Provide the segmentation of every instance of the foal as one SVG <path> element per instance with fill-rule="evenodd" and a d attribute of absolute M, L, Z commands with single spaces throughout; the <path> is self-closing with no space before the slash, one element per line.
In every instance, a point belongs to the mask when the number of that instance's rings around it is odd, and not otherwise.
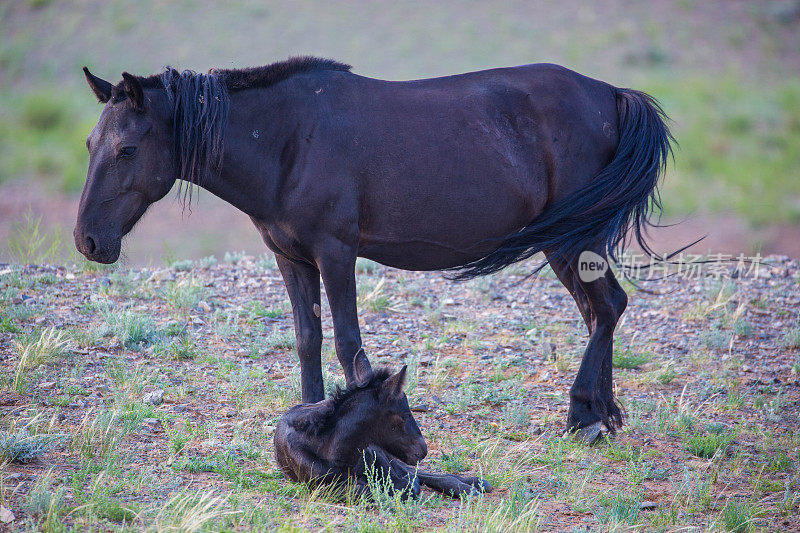
<path fill-rule="evenodd" d="M 395 490 L 411 497 L 419 497 L 421 484 L 453 497 L 465 494 L 492 491 L 491 484 L 478 478 L 435 474 L 418 471 L 415 465 L 427 455 L 426 443 L 411 413 L 405 393 L 406 366 L 393 376 L 387 369 L 372 370 L 362 349 L 353 358 L 357 381 L 344 389 L 339 389 L 331 398 L 315 403 L 295 406 L 280 418 L 275 433 L 275 446 L 277 462 L 284 474 L 295 482 L 306 482 L 313 486 L 332 485 L 342 488 L 350 481 L 354 482 L 356 495 L 369 494 L 366 469 L 370 466 L 389 478 Z"/>

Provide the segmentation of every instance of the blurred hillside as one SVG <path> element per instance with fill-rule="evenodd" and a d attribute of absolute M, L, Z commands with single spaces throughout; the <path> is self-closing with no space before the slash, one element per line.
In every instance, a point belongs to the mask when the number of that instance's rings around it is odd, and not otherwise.
<path fill-rule="evenodd" d="M 568 0 L 557 2 L 509 1 L 501 3 L 446 0 L 437 3 L 355 1 L 343 2 L 266 2 L 252 1 L 202 2 L 16 0 L 0 5 L 0 262 L 9 256 L 4 241 L 29 204 L 48 228 L 60 223 L 65 249 L 70 248 L 69 231 L 75 215 L 75 192 L 82 188 L 87 164 L 84 140 L 101 111 L 84 82 L 80 67 L 88 64 L 96 74 L 116 82 L 123 70 L 144 74 L 157 72 L 166 65 L 197 70 L 264 64 L 296 54 L 315 54 L 350 62 L 358 74 L 389 79 L 421 78 L 531 62 L 555 62 L 616 85 L 645 89 L 659 98 L 674 121 L 673 128 L 681 147 L 665 184 L 663 198 L 668 218 L 694 217 L 694 229 L 728 236 L 712 244 L 748 252 L 758 248 L 796 253 L 800 230 L 800 1 L 676 1 L 646 2 L 606 0 L 590 3 Z M 246 218 L 205 195 L 192 217 L 193 232 L 176 206 L 159 205 L 140 226 L 127 251 L 132 263 L 156 259 L 168 249 L 179 255 L 202 255 L 236 247 L 257 250 L 261 247 Z M 231 217 L 226 227 L 247 234 L 238 241 L 220 232 L 219 216 Z M 165 237 L 159 228 L 167 221 L 173 230 Z"/>

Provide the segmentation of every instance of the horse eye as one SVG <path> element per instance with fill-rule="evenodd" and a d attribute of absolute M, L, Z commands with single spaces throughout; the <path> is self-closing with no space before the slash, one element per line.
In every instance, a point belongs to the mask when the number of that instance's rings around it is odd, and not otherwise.
<path fill-rule="evenodd" d="M 132 157 L 136 152 L 137 148 L 134 146 L 127 146 L 120 149 L 119 154 L 122 157 Z"/>

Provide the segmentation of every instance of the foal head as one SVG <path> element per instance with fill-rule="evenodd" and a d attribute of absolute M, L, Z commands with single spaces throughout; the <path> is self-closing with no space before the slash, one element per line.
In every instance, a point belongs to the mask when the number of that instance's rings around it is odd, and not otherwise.
<path fill-rule="evenodd" d="M 336 415 L 338 420 L 355 423 L 349 428 L 357 433 L 349 437 L 355 442 L 362 442 L 378 446 L 406 463 L 415 464 L 423 459 L 427 454 L 427 446 L 420 430 L 410 410 L 407 398 L 404 392 L 407 370 L 406 365 L 394 375 L 384 370 L 372 371 L 365 354 L 361 349 L 355 356 L 356 385 L 339 392 L 333 399 L 339 406 Z"/>

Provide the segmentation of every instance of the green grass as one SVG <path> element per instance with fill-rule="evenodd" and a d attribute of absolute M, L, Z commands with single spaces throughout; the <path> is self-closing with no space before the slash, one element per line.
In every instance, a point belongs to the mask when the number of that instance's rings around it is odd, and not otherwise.
<path fill-rule="evenodd" d="M 676 166 L 666 180 L 664 199 L 667 214 L 676 215 L 700 211 L 733 212 L 756 224 L 780 222 L 800 222 L 800 182 L 793 178 L 800 173 L 800 79 L 792 77 L 768 85 L 747 83 L 732 75 L 708 77 L 697 76 L 654 82 L 643 88 L 658 97 L 675 122 L 673 129 L 680 146 L 676 153 Z"/>
<path fill-rule="evenodd" d="M 654 357 L 649 353 L 634 353 L 633 348 L 619 349 L 615 348 L 613 356 L 613 368 L 630 369 L 636 369 L 650 361 Z"/>
<path fill-rule="evenodd" d="M 719 452 L 724 453 L 735 438 L 735 434 L 713 433 L 703 434 L 697 433 L 690 436 L 686 441 L 686 449 L 695 456 L 703 458 L 711 458 Z"/>
<path fill-rule="evenodd" d="M 162 333 L 155 325 L 151 317 L 145 314 L 128 309 L 117 311 L 106 311 L 103 315 L 106 325 L 104 333 L 108 335 L 114 335 L 126 347 L 130 349 L 140 349 L 154 343 L 162 337 Z"/>
<path fill-rule="evenodd" d="M 755 520 L 761 513 L 756 503 L 744 501 L 731 501 L 726 502 L 721 514 L 721 520 L 722 524 L 726 530 L 735 533 L 748 533 L 756 530 Z"/>

